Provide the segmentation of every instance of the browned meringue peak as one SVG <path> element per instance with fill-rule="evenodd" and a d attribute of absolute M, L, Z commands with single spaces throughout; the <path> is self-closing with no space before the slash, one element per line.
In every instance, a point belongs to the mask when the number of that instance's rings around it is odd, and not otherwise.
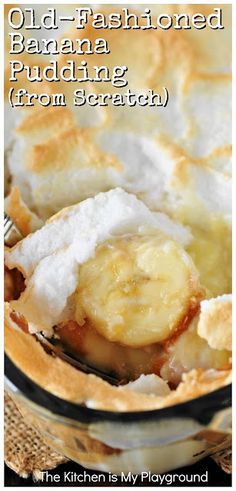
<path fill-rule="evenodd" d="M 194 196 L 185 193 L 186 207 L 191 210 L 191 201 L 204 211 L 203 215 L 216 212 L 225 216 L 230 213 L 229 184 L 231 144 L 230 129 L 230 112 L 226 103 L 230 100 L 230 76 L 217 62 L 211 62 L 210 57 L 215 59 L 210 51 L 203 55 L 203 46 L 199 43 L 198 34 L 213 40 L 217 50 L 225 31 L 208 29 L 195 34 L 193 29 L 179 32 L 171 29 L 167 31 L 153 30 L 140 32 L 133 30 L 119 34 L 119 30 L 106 30 L 104 36 L 108 39 L 111 51 L 110 55 L 91 55 L 76 57 L 77 61 L 85 59 L 89 66 L 107 64 L 110 68 L 121 63 L 130 65 L 128 76 L 130 89 L 145 91 L 149 86 L 156 90 L 166 84 L 170 93 L 170 101 L 166 108 L 140 107 L 74 107 L 72 103 L 74 84 L 49 84 L 49 90 L 65 91 L 68 107 L 39 109 L 33 112 L 35 116 L 26 117 L 18 127 L 14 137 L 13 149 L 9 154 L 9 165 L 14 184 L 18 185 L 26 202 L 44 219 L 65 206 L 118 185 L 138 195 L 152 208 L 174 213 L 185 189 L 189 187 Z M 81 138 L 83 148 L 97 144 L 93 150 L 98 153 L 99 164 L 95 170 L 94 159 L 89 158 L 82 174 L 83 156 L 75 143 L 75 134 Z M 111 89 L 111 84 L 101 83 L 92 85 L 82 84 L 87 92 L 106 92 Z M 96 37 L 97 32 L 88 25 L 81 32 L 76 30 L 69 32 L 70 36 Z M 194 11 L 198 6 L 168 6 L 169 12 Z M 223 5 L 223 13 L 228 32 L 228 18 L 230 9 Z M 94 131 L 81 134 L 78 130 L 92 126 Z M 230 41 L 226 35 L 225 48 L 230 53 Z M 61 174 L 56 177 L 52 170 L 55 165 Z M 66 55 L 57 57 L 62 65 L 65 61 Z M 210 6 L 201 6 L 207 15 Z M 133 56 L 139 45 L 139 58 Z M 72 162 L 68 164 L 67 147 Z M 126 88 L 113 89 L 122 93 Z M 107 165 L 112 159 L 117 165 Z M 41 164 L 46 155 L 48 163 Z M 129 49 L 124 48 L 130 38 Z M 14 126 L 9 115 L 9 125 Z M 107 13 L 110 7 L 104 7 Z M 71 181 L 73 185 L 70 193 Z"/>
<path fill-rule="evenodd" d="M 199 336 L 207 340 L 208 343 L 212 348 L 220 350 L 232 350 L 232 295 L 222 295 L 212 299 L 201 301 L 201 308 L 200 317 L 197 329 Z"/>
<path fill-rule="evenodd" d="M 10 193 L 5 200 L 4 207 L 7 214 L 11 219 L 21 233 L 24 237 L 40 228 L 43 224 L 43 221 L 35 214 L 29 209 L 22 199 L 19 189 L 15 186 L 16 187 L 12 187 Z"/>

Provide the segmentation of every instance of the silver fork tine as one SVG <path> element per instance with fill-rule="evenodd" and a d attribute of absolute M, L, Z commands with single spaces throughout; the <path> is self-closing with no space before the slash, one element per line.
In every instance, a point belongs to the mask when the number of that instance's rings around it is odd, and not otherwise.
<path fill-rule="evenodd" d="M 5 214 L 7 213 L 4 213 L 4 238 L 5 236 L 8 232 L 12 226 L 13 224 L 9 217 Z"/>
<path fill-rule="evenodd" d="M 4 214 L 4 244 L 11 247 L 11 246 L 15 245 L 18 241 L 22 239 L 23 237 L 21 233 L 9 216 L 5 213 Z"/>
<path fill-rule="evenodd" d="M 128 381 L 120 380 L 115 375 L 111 375 L 84 362 L 75 357 L 72 353 L 66 352 L 62 345 L 56 343 L 54 344 L 47 338 L 41 333 L 36 333 L 35 336 L 43 346 L 48 352 L 57 356 L 78 369 L 85 373 L 90 374 L 94 374 L 113 385 L 121 385 Z"/>

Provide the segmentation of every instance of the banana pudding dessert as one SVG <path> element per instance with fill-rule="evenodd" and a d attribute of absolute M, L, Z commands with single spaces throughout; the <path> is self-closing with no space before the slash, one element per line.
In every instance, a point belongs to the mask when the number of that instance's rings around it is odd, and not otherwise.
<path fill-rule="evenodd" d="M 172 220 L 163 213 L 152 212 L 147 206 L 133 195 L 117 188 L 64 209 L 48 220 L 42 228 L 26 237 L 12 248 L 6 250 L 6 265 L 9 272 L 16 270 L 22 274 L 25 287 L 6 304 L 6 350 L 18 366 L 35 381 L 55 394 L 81 402 L 95 408 L 128 410 L 157 408 L 190 398 L 228 383 L 231 370 L 231 296 L 227 295 L 208 300 L 206 290 L 201 283 L 199 272 L 187 250 L 194 239 L 189 228 Z M 47 353 L 37 338 L 37 332 L 62 345 L 71 355 L 104 372 L 115 375 L 120 385 L 115 387 L 93 374 L 85 374 L 62 360 Z M 69 372 L 71 379 L 70 389 L 66 381 Z M 56 381 L 54 375 L 57 364 L 59 372 Z M 221 330 L 228 334 L 220 336 Z M 137 398 L 137 383 L 140 392 Z M 43 364 L 43 372 L 39 367 Z"/>
<path fill-rule="evenodd" d="M 100 29 L 109 46 L 109 53 L 71 54 L 69 59 L 90 69 L 99 64 L 109 67 L 127 65 L 130 90 L 146 94 L 149 89 L 157 92 L 167 85 L 170 96 L 166 107 L 140 107 L 73 105 L 73 95 L 77 85 L 63 82 L 28 82 L 22 72 L 16 73 L 15 88 L 32 86 L 37 97 L 42 90 L 50 95 L 56 92 L 64 93 L 66 106 L 31 106 L 11 108 L 8 99 L 10 85 L 10 36 L 6 44 L 5 93 L 6 127 L 5 136 L 6 164 L 5 209 L 24 238 L 12 248 L 6 247 L 5 328 L 5 346 L 7 354 L 20 369 L 34 381 L 55 395 L 91 408 L 123 411 L 157 409 L 196 397 L 228 384 L 231 376 L 232 286 L 231 165 L 231 6 L 221 5 L 224 29 L 184 30 L 164 29 L 135 30 Z M 85 38 L 93 44 L 97 35 L 89 17 L 83 29 L 58 30 L 54 35 L 59 44 L 64 35 L 79 43 Z M 165 13 L 191 16 L 201 11 L 205 17 L 211 15 L 212 5 L 165 5 Z M 21 53 L 20 59 L 32 68 L 36 64 L 43 69 L 47 62 L 42 54 Z M 62 350 L 89 368 L 87 373 L 71 365 L 59 356 Z M 91 80 L 78 85 L 86 92 L 97 93 L 98 85 Z M 52 56 L 60 69 L 69 55 L 58 52 Z M 101 11 L 108 17 L 112 6 L 93 6 L 94 13 Z M 57 348 L 58 356 L 49 352 L 41 339 L 47 340 Z M 109 88 L 101 78 L 98 91 L 105 96 Z M 160 15 L 164 7 L 151 5 L 152 15 Z M 123 94 L 127 87 L 118 86 L 109 89 Z M 6 33 L 8 28 L 7 18 L 10 6 L 5 6 Z M 108 382 L 106 375 L 117 381 L 118 387 Z M 135 6 L 129 13 L 140 13 L 141 6 Z M 26 45 L 30 34 L 23 29 Z M 38 33 L 39 38 L 47 34 L 46 30 Z M 115 8 L 123 17 L 122 7 Z"/>

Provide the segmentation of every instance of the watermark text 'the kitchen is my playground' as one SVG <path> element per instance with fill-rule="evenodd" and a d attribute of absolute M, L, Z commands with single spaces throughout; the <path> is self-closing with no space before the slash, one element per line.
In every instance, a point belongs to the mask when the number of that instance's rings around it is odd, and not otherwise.
<path fill-rule="evenodd" d="M 153 474 L 147 471 L 143 472 L 139 475 L 130 472 L 126 473 L 122 472 L 119 476 L 110 472 L 106 474 L 102 473 L 98 474 L 87 472 L 85 469 L 82 473 L 78 473 L 70 471 L 62 473 L 64 475 L 56 474 L 52 474 L 48 471 L 42 472 L 42 478 L 45 483 L 75 483 L 79 484 L 94 483 L 92 484 L 101 483 L 107 483 L 107 482 L 120 484 L 127 483 L 134 486 L 140 482 L 147 485 L 150 483 L 154 483 L 165 486 L 175 483 L 194 483 L 196 484 L 208 482 L 208 471 L 202 474 Z"/>

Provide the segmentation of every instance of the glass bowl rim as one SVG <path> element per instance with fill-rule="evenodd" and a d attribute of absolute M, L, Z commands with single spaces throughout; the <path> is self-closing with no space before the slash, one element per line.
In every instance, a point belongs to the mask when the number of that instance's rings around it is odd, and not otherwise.
<path fill-rule="evenodd" d="M 216 412 L 231 406 L 232 394 L 232 383 L 198 397 L 170 406 L 163 408 L 150 410 L 136 411 L 113 411 L 89 408 L 82 404 L 66 400 L 59 397 L 46 390 L 32 380 L 20 370 L 5 353 L 4 359 L 5 377 L 15 388 L 21 392 L 24 397 L 40 407 L 45 409 L 58 416 L 83 423 L 89 423 L 101 421 L 112 422 L 136 422 L 161 419 L 166 418 L 181 418 L 185 417 L 192 418 L 202 423 L 208 423 Z"/>

